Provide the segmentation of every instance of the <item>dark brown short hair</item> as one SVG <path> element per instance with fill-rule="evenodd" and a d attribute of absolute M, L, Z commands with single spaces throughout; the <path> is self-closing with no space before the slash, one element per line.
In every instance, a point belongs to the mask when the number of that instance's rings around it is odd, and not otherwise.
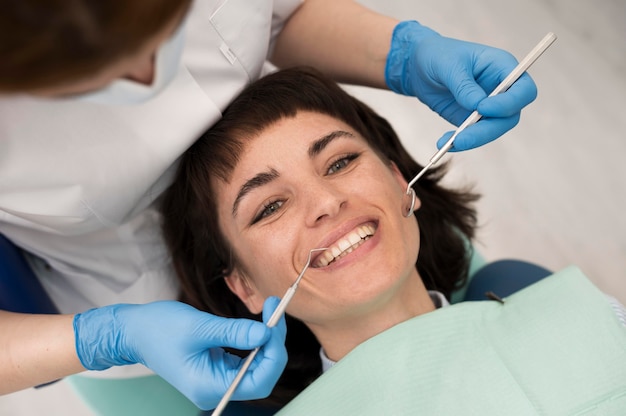
<path fill-rule="evenodd" d="M 383 160 L 394 161 L 407 181 L 422 168 L 409 154 L 388 122 L 363 103 L 348 94 L 334 82 L 311 69 L 295 68 L 277 72 L 260 79 L 243 91 L 225 111 L 222 118 L 197 141 L 182 157 L 175 180 L 164 196 L 162 208 L 164 233 L 183 292 L 183 300 L 196 307 L 222 316 L 256 318 L 228 288 L 223 278 L 233 266 L 232 252 L 219 230 L 217 219 L 217 200 L 210 181 L 213 176 L 228 182 L 246 141 L 262 132 L 265 128 L 284 118 L 294 117 L 298 111 L 310 111 L 328 115 L 343 121 L 360 133 Z M 476 225 L 476 213 L 471 205 L 478 197 L 467 190 L 456 190 L 445 188 L 439 184 L 446 167 L 442 166 L 429 172 L 413 186 L 423 205 L 414 213 L 420 225 L 421 245 L 417 268 L 427 288 L 439 290 L 447 296 L 466 282 L 470 255 L 466 244 L 472 239 Z M 289 363 L 271 397 L 278 403 L 286 403 L 315 379 L 320 374 L 319 344 L 310 331 L 298 320 L 288 317 L 287 347 L 289 354 Z"/>
<path fill-rule="evenodd" d="M 157 33 L 178 15 L 183 15 L 192 0 L 4 0 L 0 13 L 0 92 L 26 92 L 83 79 L 121 58 L 137 51 L 149 38 Z"/>

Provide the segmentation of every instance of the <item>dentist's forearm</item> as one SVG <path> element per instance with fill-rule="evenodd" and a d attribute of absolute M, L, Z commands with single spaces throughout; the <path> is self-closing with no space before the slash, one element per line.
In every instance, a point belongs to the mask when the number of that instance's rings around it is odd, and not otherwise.
<path fill-rule="evenodd" d="M 0 394 L 6 394 L 55 380 L 85 370 L 78 359 L 75 348 L 72 315 L 38 315 L 22 314 L 0 311 Z"/>
<path fill-rule="evenodd" d="M 282 68 L 303 65 L 312 66 L 331 76 L 337 81 L 383 88 L 387 88 L 384 77 L 386 59 L 390 46 L 392 32 L 398 21 L 370 10 L 353 1 L 345 0 L 306 0 L 288 21 L 278 38 L 272 59 L 273 63 Z"/>

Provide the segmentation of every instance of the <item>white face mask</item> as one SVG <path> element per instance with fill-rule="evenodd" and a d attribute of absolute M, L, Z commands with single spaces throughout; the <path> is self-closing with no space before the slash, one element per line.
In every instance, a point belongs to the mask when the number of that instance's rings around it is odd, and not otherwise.
<path fill-rule="evenodd" d="M 161 92 L 174 78 L 178 70 L 185 43 L 185 27 L 184 22 L 176 31 L 173 36 L 163 43 L 159 48 L 155 57 L 155 77 L 153 82 L 150 86 L 124 79 L 116 79 L 104 88 L 74 97 L 76 99 L 83 101 L 100 104 L 111 104 L 115 105 L 134 104 L 139 104 L 149 100 Z"/>

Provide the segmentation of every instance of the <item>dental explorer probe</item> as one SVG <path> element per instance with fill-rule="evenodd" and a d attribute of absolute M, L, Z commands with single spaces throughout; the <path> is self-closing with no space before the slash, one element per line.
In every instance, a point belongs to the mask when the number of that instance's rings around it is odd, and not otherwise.
<path fill-rule="evenodd" d="M 328 248 L 318 248 L 310 250 L 307 261 L 294 283 L 288 288 L 278 305 L 270 317 L 267 323 L 268 328 L 274 327 L 284 313 L 290 301 L 294 295 L 299 284 L 310 264 L 311 258 L 313 252 L 326 250 Z M 219 416 L 225 408 L 252 362 L 254 358 L 260 349 L 260 347 L 256 347 L 247 357 L 239 371 L 226 392 L 212 413 L 212 416 Z"/>
<path fill-rule="evenodd" d="M 543 53 L 557 38 L 554 33 L 549 32 L 513 70 L 487 97 L 491 97 L 506 91 Z M 473 111 L 470 115 L 456 130 L 450 138 L 431 158 L 429 162 L 408 184 L 406 193 L 408 194 L 414 183 L 429 169 L 442 158 L 445 153 L 451 148 L 457 135 L 467 127 L 479 121 L 482 117 L 477 111 Z"/>

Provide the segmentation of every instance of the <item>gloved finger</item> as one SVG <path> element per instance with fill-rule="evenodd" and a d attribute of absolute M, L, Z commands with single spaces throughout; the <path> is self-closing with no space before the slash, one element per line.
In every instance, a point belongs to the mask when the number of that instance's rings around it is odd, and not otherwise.
<path fill-rule="evenodd" d="M 283 315 L 271 330 L 271 335 L 268 341 L 261 349 L 262 356 L 260 359 L 267 361 L 265 364 L 272 363 L 277 368 L 281 368 L 280 372 L 282 372 L 282 368 L 286 365 L 287 359 L 285 344 L 287 328 L 286 323 L 285 316 Z M 264 302 L 263 318 L 266 323 L 280 302 L 280 299 L 276 297 L 270 297 Z"/>
<path fill-rule="evenodd" d="M 259 351 L 236 392 L 232 398 L 238 400 L 267 397 L 271 392 L 283 371 L 287 363 L 287 353 L 285 345 L 286 329 L 285 317 L 283 315 L 276 326 L 271 329 L 271 335 L 268 341 Z M 269 298 L 265 302 L 263 315 L 266 322 L 275 309 L 279 302 L 279 298 Z"/>
<path fill-rule="evenodd" d="M 264 322 L 267 322 L 280 302 L 280 299 L 276 297 L 268 297 L 264 303 L 263 314 L 263 318 Z M 279 342 L 285 343 L 284 342 L 286 335 L 286 325 L 285 316 L 283 315 L 275 326 L 274 328 L 277 328 L 277 331 L 273 331 L 271 339 L 273 338 L 278 334 L 279 338 L 282 337 L 282 340 L 279 339 Z"/>
<path fill-rule="evenodd" d="M 213 348 L 208 351 L 208 355 L 204 358 L 208 362 L 204 365 L 200 365 L 195 361 L 194 366 L 206 368 L 193 380 L 187 377 L 183 380 L 187 389 L 182 389 L 175 385 L 182 392 L 199 408 L 205 410 L 213 409 L 217 405 L 238 375 L 246 358 L 226 352 L 220 348 Z M 259 393 L 255 381 L 250 383 L 250 375 L 255 364 L 252 363 L 237 386 L 231 400 L 249 400 L 267 397 L 266 391 L 262 388 Z"/>
<path fill-rule="evenodd" d="M 515 68 L 518 64 L 517 60 L 513 55 L 506 51 L 495 48 L 486 48 L 481 54 L 474 66 L 474 72 L 478 83 L 487 94 L 491 94 L 495 89 Z"/>
<path fill-rule="evenodd" d="M 437 111 L 443 118 L 455 126 L 459 126 L 473 111 L 468 110 L 460 106 L 455 102 L 449 105 L 444 109 Z"/>
<path fill-rule="evenodd" d="M 448 131 L 438 140 L 436 145 L 438 149 L 441 149 L 450 138 L 453 135 L 454 131 Z M 452 149 L 451 147 L 449 151 L 455 151 L 456 138 L 454 143 Z"/>
<path fill-rule="evenodd" d="M 280 302 L 280 298 L 273 296 L 271 296 L 266 299 L 263 306 L 263 321 L 267 324 L 271 316 Z"/>
<path fill-rule="evenodd" d="M 455 139 L 454 144 L 450 151 L 451 152 L 463 151 L 476 148 L 486 144 L 496 139 L 517 125 L 521 116 L 519 113 L 511 117 L 503 118 L 483 118 L 476 123 L 468 127 L 460 133 Z M 451 136 L 453 132 L 447 132 L 441 137 L 437 143 L 437 147 L 441 148 Z"/>
<path fill-rule="evenodd" d="M 520 112 L 526 106 L 535 100 L 537 96 L 537 89 L 536 85 L 530 76 L 526 72 L 505 92 L 485 99 L 479 103 L 477 109 L 480 114 L 486 117 L 510 117 Z"/>
<path fill-rule="evenodd" d="M 238 319 L 218 317 L 209 315 L 196 330 L 195 336 L 205 341 L 208 348 L 215 347 L 229 347 L 237 349 L 246 350 L 252 349 L 262 345 L 270 338 L 270 332 L 266 325 L 260 322 L 248 319 Z"/>
<path fill-rule="evenodd" d="M 277 342 L 282 346 L 285 342 L 287 329 L 286 324 L 285 316 L 283 315 L 279 320 L 272 330 L 272 334 L 268 343 Z M 265 300 L 264 304 L 263 313 L 263 320 L 267 323 L 276 308 L 280 303 L 280 299 L 276 297 L 270 297 Z"/>
<path fill-rule="evenodd" d="M 474 76 L 469 67 L 462 65 L 457 65 L 449 74 L 447 77 L 442 78 L 443 84 L 447 87 L 454 97 L 456 101 L 461 107 L 469 112 L 474 111 L 480 102 L 487 97 L 487 94 L 481 86 L 476 81 Z"/>
<path fill-rule="evenodd" d="M 274 328 L 267 328 L 270 334 L 267 339 L 268 343 L 278 336 L 279 338 L 278 342 L 283 345 L 286 337 L 286 324 L 284 315 L 280 317 L 280 318 Z M 276 297 L 269 297 L 265 300 L 262 314 L 265 325 L 267 325 L 276 308 L 280 304 L 280 299 Z M 250 365 L 250 369 L 254 370 L 261 360 L 263 360 L 263 355 L 261 350 Z"/>
<path fill-rule="evenodd" d="M 284 343 L 284 338 L 279 327 L 274 327 L 269 341 L 259 351 L 243 379 L 239 387 L 233 396 L 233 400 L 257 399 L 266 397 L 270 394 L 281 375 L 287 363 L 287 352 Z"/>

